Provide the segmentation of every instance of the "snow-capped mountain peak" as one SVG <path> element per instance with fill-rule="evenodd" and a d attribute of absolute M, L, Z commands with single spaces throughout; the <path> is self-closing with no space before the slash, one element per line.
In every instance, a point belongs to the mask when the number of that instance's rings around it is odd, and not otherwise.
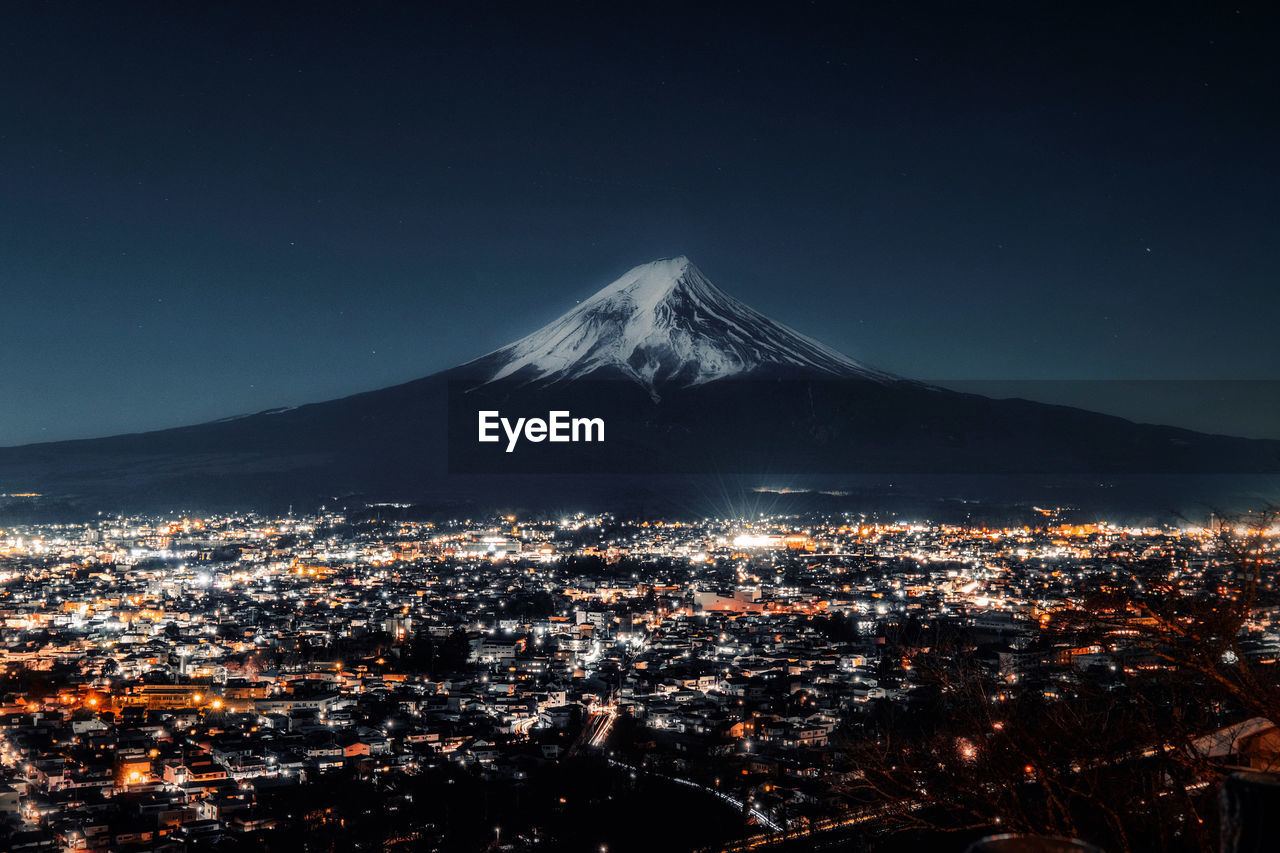
<path fill-rule="evenodd" d="M 660 384 L 697 385 L 721 379 L 772 372 L 800 375 L 887 380 L 894 377 L 863 365 L 822 344 L 772 320 L 718 289 L 684 256 L 638 265 L 551 323 L 529 335 L 472 363 L 483 370 L 486 382 L 507 379 L 546 384 L 590 377 L 626 376 L 654 392 Z"/>

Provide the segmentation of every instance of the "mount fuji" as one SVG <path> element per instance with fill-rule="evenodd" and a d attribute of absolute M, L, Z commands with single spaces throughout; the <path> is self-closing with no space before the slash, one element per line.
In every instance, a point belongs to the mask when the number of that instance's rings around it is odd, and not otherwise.
<path fill-rule="evenodd" d="M 657 396 L 659 386 L 669 384 L 688 387 L 729 378 L 802 377 L 890 380 L 897 378 L 868 367 L 756 311 L 717 288 L 685 256 L 638 265 L 547 326 L 464 367 L 487 375 L 487 382 L 510 381 L 543 386 L 589 378 L 631 379 Z"/>
<path fill-rule="evenodd" d="M 1075 476 L 1092 483 L 1115 475 L 1273 475 L 1280 471 L 1280 443 L 1210 435 L 1019 399 L 994 399 L 931 387 L 867 366 L 756 311 L 719 289 L 685 257 L 639 265 L 542 328 L 486 355 L 416 381 L 344 398 L 162 431 L 0 449 L 0 494 L 40 493 L 75 512 L 313 506 L 341 501 L 470 501 L 479 506 L 616 506 L 623 491 L 640 492 L 650 507 L 673 495 L 688 508 L 691 477 L 738 478 L 747 489 L 770 483 L 882 475 L 932 477 L 1010 475 Z M 487 411 L 526 417 L 562 410 L 604 421 L 606 441 L 596 444 L 525 444 L 520 454 L 477 441 L 476 414 Z"/>

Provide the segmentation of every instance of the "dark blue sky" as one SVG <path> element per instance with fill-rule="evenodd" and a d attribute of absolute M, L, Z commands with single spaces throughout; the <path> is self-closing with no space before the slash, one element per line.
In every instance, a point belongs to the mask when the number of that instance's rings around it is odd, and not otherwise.
<path fill-rule="evenodd" d="M 9 7 L 0 36 L 0 445 L 153 428 L 339 396 L 421 376 L 482 354 L 541 325 L 637 262 L 686 253 L 721 287 L 768 314 L 871 364 L 920 379 L 1280 379 L 1275 323 L 1280 313 L 1280 98 L 1274 13 L 1260 5 L 1154 4 L 919 4 L 781 3 L 759 12 L 629 4 L 625 13 L 598 4 L 424 11 L 354 3 L 265 12 L 256 4 L 74 4 Z"/>

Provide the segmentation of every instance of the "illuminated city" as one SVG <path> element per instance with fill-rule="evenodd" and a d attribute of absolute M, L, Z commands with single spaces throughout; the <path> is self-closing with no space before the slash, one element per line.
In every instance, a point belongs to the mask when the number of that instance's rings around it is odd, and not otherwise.
<path fill-rule="evenodd" d="M 1060 621 L 1085 606 L 1091 590 L 1119 584 L 1119 566 L 1153 562 L 1197 588 L 1231 567 L 1220 528 L 1135 528 L 1059 522 L 1055 510 L 1040 510 L 1037 525 L 990 529 L 850 516 L 635 521 L 611 515 L 407 521 L 403 507 L 298 517 L 102 518 L 88 523 L 10 526 L 0 531 L 0 617 L 4 620 L 1 803 L 25 827 L 67 850 L 121 849 L 127 842 L 252 843 L 324 847 L 339 830 L 383 849 L 634 849 L 646 849 L 693 817 L 675 817 L 667 827 L 617 829 L 606 820 L 613 798 L 666 798 L 707 815 L 699 830 L 665 842 L 672 849 L 786 849 L 809 838 L 892 838 L 911 816 L 936 807 L 922 790 L 909 801 L 867 797 L 857 743 L 880 741 L 893 714 L 910 715 L 936 687 L 919 674 L 934 645 L 950 635 L 987 679 L 991 717 L 1017 692 L 1064 703 L 1100 686 L 1122 693 L 1151 670 L 1169 669 L 1120 627 L 1083 646 Z M 1271 669 L 1280 653 L 1280 606 L 1253 609 L 1241 626 L 1238 649 L 1251 665 Z M 483 825 L 450 823 L 439 786 L 488 791 Z M 1280 548 L 1275 528 L 1258 530 L 1253 557 L 1273 566 Z M 1253 758 L 1272 756 L 1280 730 L 1264 724 Z M 1241 715 L 1225 704 L 1216 710 L 1224 727 Z M 958 756 L 972 762 L 978 746 L 964 740 Z"/>
<path fill-rule="evenodd" d="M 1280 850 L 1280 257 L 1280 4 L 847 2 L 431 3 L 47 0 L 5 4 L 0 29 L 0 853 L 1273 853 Z"/>

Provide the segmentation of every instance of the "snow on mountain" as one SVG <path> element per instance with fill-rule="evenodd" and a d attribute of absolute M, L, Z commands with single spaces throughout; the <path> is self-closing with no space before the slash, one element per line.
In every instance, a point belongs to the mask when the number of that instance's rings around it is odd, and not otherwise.
<path fill-rule="evenodd" d="M 483 368 L 489 382 L 507 378 L 547 384 L 595 376 L 626 375 L 654 393 L 658 384 L 697 385 L 721 379 L 768 373 L 889 380 L 895 377 L 864 365 L 765 316 L 717 288 L 685 256 L 638 265 L 553 322 L 527 336 L 472 363 Z"/>

